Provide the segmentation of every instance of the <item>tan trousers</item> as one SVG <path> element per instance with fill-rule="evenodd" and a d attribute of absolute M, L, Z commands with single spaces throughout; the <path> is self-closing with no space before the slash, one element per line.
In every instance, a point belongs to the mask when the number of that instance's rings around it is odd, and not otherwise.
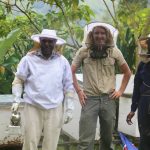
<path fill-rule="evenodd" d="M 42 146 L 42 150 L 55 150 L 57 149 L 57 145 L 59 138 L 60 132 L 63 122 L 63 111 L 62 104 L 58 107 L 53 109 L 45 110 L 37 108 L 32 105 L 26 104 L 24 110 L 24 115 L 25 121 L 24 119 L 25 125 L 24 142 L 23 146 L 23 150 L 37 150 L 37 145 L 38 147 L 39 141 L 43 130 L 43 132 L 44 136 Z"/>

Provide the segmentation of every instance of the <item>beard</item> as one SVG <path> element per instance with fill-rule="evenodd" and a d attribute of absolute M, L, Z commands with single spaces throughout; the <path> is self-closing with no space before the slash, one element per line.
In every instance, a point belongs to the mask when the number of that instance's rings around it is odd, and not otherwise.
<path fill-rule="evenodd" d="M 100 59 L 105 58 L 109 55 L 108 54 L 106 50 L 111 46 L 107 46 L 103 44 L 104 45 L 96 44 L 92 44 L 90 47 L 90 51 L 91 49 L 90 53 L 90 57 L 94 59 Z"/>

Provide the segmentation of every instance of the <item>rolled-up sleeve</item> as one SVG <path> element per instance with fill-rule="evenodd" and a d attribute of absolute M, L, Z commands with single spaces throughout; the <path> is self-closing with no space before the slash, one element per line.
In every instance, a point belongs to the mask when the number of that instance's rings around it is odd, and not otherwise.
<path fill-rule="evenodd" d="M 78 69 L 82 64 L 83 60 L 87 55 L 87 49 L 83 47 L 81 47 L 76 53 L 76 54 L 72 62 L 72 65 L 75 65 Z"/>
<path fill-rule="evenodd" d="M 118 48 L 114 48 L 113 51 L 114 58 L 116 59 L 118 66 L 120 66 L 126 63 L 126 61 L 123 56 L 123 55 L 119 49 Z"/>
<path fill-rule="evenodd" d="M 24 81 L 26 80 L 29 74 L 29 67 L 27 62 L 26 57 L 23 57 L 18 65 L 16 74 L 15 75 L 16 77 Z"/>

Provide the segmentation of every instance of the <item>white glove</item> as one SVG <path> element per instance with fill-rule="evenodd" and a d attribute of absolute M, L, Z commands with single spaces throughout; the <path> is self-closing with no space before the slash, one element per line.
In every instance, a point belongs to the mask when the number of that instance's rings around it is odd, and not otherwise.
<path fill-rule="evenodd" d="M 11 108 L 12 111 L 17 111 L 20 103 L 21 101 L 21 97 L 23 89 L 22 88 L 22 84 L 14 84 L 12 87 L 12 92 L 14 96 L 14 101 Z"/>
<path fill-rule="evenodd" d="M 13 112 L 17 112 L 19 107 L 19 103 L 15 102 L 14 104 L 13 102 L 11 109 Z"/>
<path fill-rule="evenodd" d="M 65 107 L 64 120 L 64 124 L 66 124 L 70 122 L 72 120 L 73 116 L 74 105 L 74 101 L 73 98 L 68 97 L 70 98 L 65 98 Z"/>
<path fill-rule="evenodd" d="M 73 118 L 73 114 L 72 111 L 68 111 L 66 112 L 65 113 L 64 124 L 65 124 L 69 123 L 72 119 Z"/>

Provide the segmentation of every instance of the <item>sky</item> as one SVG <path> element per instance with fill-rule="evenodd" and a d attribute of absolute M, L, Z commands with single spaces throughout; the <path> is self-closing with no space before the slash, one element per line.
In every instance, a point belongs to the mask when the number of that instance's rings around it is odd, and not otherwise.
<path fill-rule="evenodd" d="M 112 19 L 106 8 L 105 4 L 104 4 L 103 0 L 91 0 L 93 1 L 89 0 L 85 0 L 86 2 L 91 8 L 95 13 L 96 15 L 94 19 L 93 17 L 93 20 L 105 22 L 111 22 Z M 114 14 L 113 11 L 112 3 L 111 0 L 105 0 L 112 14 Z M 116 0 L 115 2 L 115 6 L 116 8 L 118 3 Z"/>
<path fill-rule="evenodd" d="M 94 11 L 96 15 L 95 18 L 91 19 L 94 21 L 103 21 L 105 18 L 105 22 L 111 22 L 111 18 L 110 15 L 109 15 L 104 3 L 103 0 L 85 0 L 85 2 L 84 3 L 90 6 L 90 8 Z M 37 3 L 36 1 L 34 4 L 35 10 L 40 13 L 46 14 L 48 12 L 49 8 L 49 7 L 46 3 L 45 5 L 42 1 Z M 107 2 L 107 4 L 113 14 L 113 10 L 111 0 L 108 1 L 109 0 L 106 0 Z M 117 3 L 114 4 L 117 6 Z M 82 1 L 81 3 L 83 4 Z"/>
<path fill-rule="evenodd" d="M 148 7 L 150 7 L 150 0 L 148 0 Z"/>

